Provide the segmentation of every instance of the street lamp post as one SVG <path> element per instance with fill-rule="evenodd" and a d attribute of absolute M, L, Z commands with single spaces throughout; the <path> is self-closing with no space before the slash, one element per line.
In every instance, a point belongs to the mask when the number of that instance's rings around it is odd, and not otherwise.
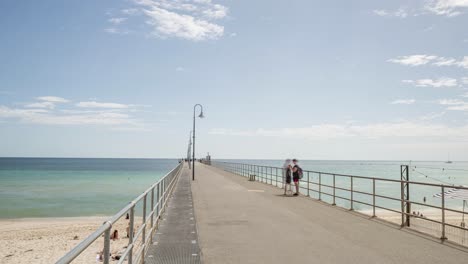
<path fill-rule="evenodd" d="M 189 140 L 188 148 L 187 153 L 187 158 L 189 169 L 191 169 L 191 162 L 190 158 L 191 154 L 192 136 L 192 131 L 190 131 Z"/>
<path fill-rule="evenodd" d="M 193 132 L 192 137 L 193 135 L 193 142 L 192 140 L 193 147 L 192 152 L 193 150 L 192 161 L 192 179 L 194 182 L 195 178 L 195 122 L 196 118 L 195 114 L 196 110 L 196 107 L 199 106 L 201 111 L 200 110 L 200 115 L 197 117 L 204 118 L 203 111 L 203 106 L 200 104 L 196 104 L 194 105 L 193 118 Z"/>

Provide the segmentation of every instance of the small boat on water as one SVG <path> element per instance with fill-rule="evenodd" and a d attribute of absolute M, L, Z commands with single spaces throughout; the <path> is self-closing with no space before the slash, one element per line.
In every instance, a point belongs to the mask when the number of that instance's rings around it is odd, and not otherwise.
<path fill-rule="evenodd" d="M 444 163 L 450 164 L 454 163 L 450 160 L 450 154 L 448 154 L 448 158 L 446 162 Z"/>

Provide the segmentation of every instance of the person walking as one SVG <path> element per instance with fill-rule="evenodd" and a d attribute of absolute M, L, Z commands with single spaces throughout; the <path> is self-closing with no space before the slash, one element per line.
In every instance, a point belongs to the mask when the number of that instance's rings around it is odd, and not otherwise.
<path fill-rule="evenodd" d="M 293 181 L 295 185 L 296 189 L 296 193 L 294 193 L 294 196 L 298 196 L 299 194 L 299 182 L 302 177 L 303 174 L 302 169 L 297 163 L 298 163 L 298 161 L 297 159 L 293 159 L 293 165 L 292 169 L 293 173 Z"/>
<path fill-rule="evenodd" d="M 289 186 L 289 189 L 292 193 L 291 189 L 292 173 L 291 159 L 286 159 L 284 164 L 283 165 L 283 177 L 284 191 L 284 195 L 288 194 L 287 193 L 287 189 Z"/>

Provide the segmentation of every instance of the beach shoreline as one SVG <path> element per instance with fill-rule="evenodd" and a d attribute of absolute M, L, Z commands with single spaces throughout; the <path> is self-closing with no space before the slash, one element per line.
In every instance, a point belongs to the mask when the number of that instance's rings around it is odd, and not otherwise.
<path fill-rule="evenodd" d="M 0 219 L 0 232 L 2 235 L 0 238 L 0 262 L 5 264 L 14 263 L 54 263 L 62 256 L 97 229 L 105 221 L 111 217 L 108 216 L 92 216 L 88 217 L 69 217 L 35 218 Z M 128 224 L 128 220 L 124 217 L 112 226 L 112 230 L 119 230 L 119 239 L 111 242 L 111 252 L 120 252 L 128 243 L 128 238 L 126 238 L 126 228 Z M 97 253 L 103 249 L 103 239 L 99 238 L 73 263 L 92 263 L 96 262 Z"/>

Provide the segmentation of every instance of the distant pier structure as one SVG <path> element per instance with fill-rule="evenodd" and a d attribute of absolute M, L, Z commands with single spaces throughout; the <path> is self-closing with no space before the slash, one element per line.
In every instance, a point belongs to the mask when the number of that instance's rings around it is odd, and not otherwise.
<path fill-rule="evenodd" d="M 204 163 L 208 165 L 211 165 L 211 157 L 209 152 L 208 152 L 206 157 Z"/>

